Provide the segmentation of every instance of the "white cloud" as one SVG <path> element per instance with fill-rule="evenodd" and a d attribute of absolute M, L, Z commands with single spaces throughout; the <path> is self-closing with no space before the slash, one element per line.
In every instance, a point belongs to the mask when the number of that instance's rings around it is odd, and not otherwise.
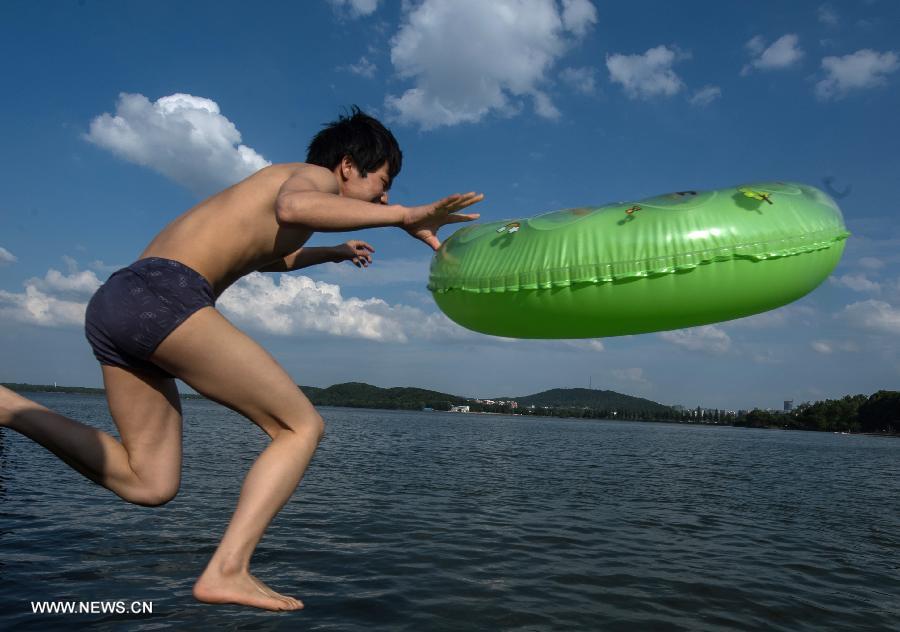
<path fill-rule="evenodd" d="M 87 303 L 56 298 L 43 292 L 34 286 L 26 286 L 25 293 L 18 294 L 0 290 L 0 319 L 8 319 L 20 322 L 50 327 L 78 325 L 83 325 L 85 312 Z"/>
<path fill-rule="evenodd" d="M 617 54 L 607 56 L 606 65 L 612 81 L 621 84 L 629 97 L 648 99 L 657 96 L 672 96 L 684 88 L 684 83 L 672 69 L 672 65 L 676 61 L 677 51 L 661 45 L 646 51 L 644 54 L 627 55 Z"/>
<path fill-rule="evenodd" d="M 350 17 L 355 18 L 368 16 L 375 12 L 380 0 L 329 0 L 335 10 L 341 11 L 346 9 Z"/>
<path fill-rule="evenodd" d="M 26 287 L 32 287 L 42 292 L 49 293 L 63 293 L 81 295 L 89 297 L 99 288 L 102 283 L 93 271 L 74 271 L 68 276 L 55 269 L 50 269 L 43 279 L 32 278 L 25 282 Z"/>
<path fill-rule="evenodd" d="M 765 40 L 761 35 L 756 35 L 747 42 L 746 41 L 745 46 L 750 53 L 755 56 L 759 55 L 764 51 L 766 47 Z"/>
<path fill-rule="evenodd" d="M 22 294 L 0 290 L 0 318 L 36 325 L 51 327 L 83 325 L 87 301 L 102 283 L 92 271 L 78 271 L 76 262 L 69 257 L 64 257 L 71 273 L 66 275 L 55 269 L 49 269 L 44 278 L 31 278 L 24 282 L 25 290 Z"/>
<path fill-rule="evenodd" d="M 851 325 L 857 328 L 875 333 L 886 334 L 893 336 L 900 335 L 900 310 L 886 302 L 878 300 L 868 300 L 847 305 L 839 315 Z"/>
<path fill-rule="evenodd" d="M 589 0 L 562 0 L 563 11 L 562 12 L 562 21 L 565 29 L 574 33 L 577 37 L 581 37 L 585 35 L 590 27 L 596 23 L 597 15 L 595 6 Z"/>
<path fill-rule="evenodd" d="M 370 62 L 366 56 L 362 56 L 357 63 L 342 67 L 342 69 L 346 70 L 354 74 L 368 78 L 373 78 L 378 67 L 374 63 Z"/>
<path fill-rule="evenodd" d="M 648 380 L 644 377 L 642 368 L 627 368 L 623 369 L 613 369 L 611 372 L 614 377 L 621 382 L 636 384 L 649 384 Z"/>
<path fill-rule="evenodd" d="M 543 88 L 548 81 L 548 72 L 574 42 L 596 22 L 596 10 L 590 2 L 579 0 L 565 1 L 561 13 L 555 0 L 426 0 L 418 5 L 408 5 L 401 28 L 391 40 L 391 60 L 400 78 L 414 81 L 414 86 L 398 96 L 389 95 L 385 102 L 389 111 L 403 123 L 414 124 L 425 130 L 479 121 L 492 112 L 504 116 L 513 116 L 522 110 L 521 98 L 531 98 L 538 116 L 553 119 L 559 117 L 559 111 Z"/>
<path fill-rule="evenodd" d="M 880 292 L 881 286 L 876 282 L 871 281 L 862 274 L 847 274 L 839 277 L 830 276 L 830 282 L 836 286 L 843 287 L 859 292 Z"/>
<path fill-rule="evenodd" d="M 811 343 L 812 350 L 822 354 L 831 354 L 837 351 L 855 352 L 860 350 L 855 342 L 847 340 L 843 341 L 818 340 Z"/>
<path fill-rule="evenodd" d="M 580 351 L 587 350 L 601 352 L 605 350 L 605 347 L 601 339 L 578 339 L 574 340 L 555 340 L 547 341 L 547 348 L 554 348 L 560 344 Z"/>
<path fill-rule="evenodd" d="M 769 46 L 765 47 L 765 40 L 760 36 L 756 36 L 747 42 L 745 46 L 755 57 L 751 62 L 743 67 L 740 75 L 748 75 L 753 69 L 762 70 L 768 70 L 789 68 L 797 63 L 804 56 L 804 52 L 798 45 L 799 37 L 795 34 L 785 34 Z"/>
<path fill-rule="evenodd" d="M 327 263 L 303 270 L 305 274 L 317 281 L 323 281 L 339 285 L 343 287 L 367 287 L 387 285 L 393 285 L 401 283 L 415 283 L 424 288 L 428 283 L 430 260 L 406 259 L 397 259 L 379 260 L 377 252 L 370 267 L 362 269 L 356 267 L 346 262 L 342 263 Z"/>
<path fill-rule="evenodd" d="M 750 356 L 754 363 L 764 365 L 775 365 L 783 363 L 783 353 L 776 349 L 762 349 L 755 347 L 750 352 Z"/>
<path fill-rule="evenodd" d="M 578 68 L 565 68 L 560 74 L 560 79 L 565 83 L 578 92 L 585 94 L 592 94 L 595 90 L 596 85 L 595 78 L 595 69 L 588 67 L 580 67 Z"/>
<path fill-rule="evenodd" d="M 342 296 L 340 286 L 322 282 L 317 282 L 305 276 L 279 275 L 279 283 L 271 276 L 255 273 L 251 273 L 226 290 L 216 304 L 230 318 L 247 328 L 278 335 L 304 335 L 310 333 L 324 333 L 336 336 L 359 338 L 388 342 L 406 342 L 412 338 L 428 340 L 458 340 L 475 336 L 439 313 L 428 314 L 418 308 L 402 305 L 391 305 L 379 298 L 362 299 Z"/>
<path fill-rule="evenodd" d="M 839 18 L 833 7 L 827 4 L 823 4 L 818 8 L 817 13 L 818 21 L 829 26 L 836 26 L 839 22 Z"/>
<path fill-rule="evenodd" d="M 101 260 L 94 260 L 88 264 L 88 267 L 96 271 L 107 275 L 124 267 L 129 264 L 106 264 Z"/>
<path fill-rule="evenodd" d="M 93 119 L 86 139 L 128 161 L 150 168 L 202 196 L 235 183 L 270 164 L 253 149 L 241 143 L 241 135 L 233 123 L 220 113 L 219 105 L 211 100 L 186 94 L 175 94 L 161 98 L 152 103 L 142 94 L 120 94 L 115 116 L 105 113 Z"/>
<path fill-rule="evenodd" d="M 720 354 L 727 352 L 731 345 L 731 339 L 723 330 L 713 325 L 708 325 L 693 328 L 663 332 L 657 335 L 666 341 L 691 350 Z"/>
<path fill-rule="evenodd" d="M 862 257 L 858 262 L 859 266 L 872 270 L 879 270 L 885 266 L 885 262 L 879 258 L 873 257 Z"/>
<path fill-rule="evenodd" d="M 891 51 L 881 53 L 868 49 L 863 49 L 854 53 L 839 57 L 832 56 L 826 57 L 822 60 L 822 67 L 827 73 L 826 78 L 816 84 L 815 92 L 820 99 L 824 100 L 841 98 L 852 90 L 869 89 L 887 84 L 886 76 L 900 69 L 900 60 L 895 52 Z"/>
<path fill-rule="evenodd" d="M 814 351 L 823 354 L 831 354 L 833 351 L 831 344 L 827 341 L 814 341 L 810 344 Z"/>
<path fill-rule="evenodd" d="M 5 248 L 0 247 L 0 265 L 14 263 L 18 261 L 17 257 Z"/>
<path fill-rule="evenodd" d="M 703 107 L 708 105 L 717 99 L 721 97 L 721 89 L 717 86 L 707 85 L 700 89 L 691 98 L 689 103 Z"/>

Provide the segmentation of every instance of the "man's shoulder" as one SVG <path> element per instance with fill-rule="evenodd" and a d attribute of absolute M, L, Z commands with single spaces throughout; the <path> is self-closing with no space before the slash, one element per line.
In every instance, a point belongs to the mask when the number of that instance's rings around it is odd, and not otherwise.
<path fill-rule="evenodd" d="M 270 166 L 281 170 L 284 175 L 284 187 L 291 189 L 304 189 L 309 188 L 325 192 L 337 191 L 337 185 L 334 174 L 326 168 L 306 163 L 284 163 Z"/>

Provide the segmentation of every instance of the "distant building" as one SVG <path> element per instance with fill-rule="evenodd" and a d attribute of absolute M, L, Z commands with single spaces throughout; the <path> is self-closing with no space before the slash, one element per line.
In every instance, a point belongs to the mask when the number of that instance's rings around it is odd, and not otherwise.
<path fill-rule="evenodd" d="M 793 410 L 794 405 L 793 400 L 784 400 L 784 412 L 789 412 Z"/>
<path fill-rule="evenodd" d="M 513 409 L 517 409 L 518 407 L 518 403 L 515 401 L 511 401 L 510 403 L 510 407 Z"/>
<path fill-rule="evenodd" d="M 454 412 L 469 413 L 471 408 L 467 405 L 461 405 L 459 406 L 451 406 L 450 411 L 450 412 Z"/>

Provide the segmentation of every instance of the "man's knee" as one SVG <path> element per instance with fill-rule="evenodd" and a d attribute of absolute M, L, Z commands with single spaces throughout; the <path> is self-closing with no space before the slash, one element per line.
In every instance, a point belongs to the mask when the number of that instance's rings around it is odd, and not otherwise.
<path fill-rule="evenodd" d="M 180 487 L 180 481 L 163 481 L 152 483 L 143 483 L 136 487 L 129 495 L 127 500 L 135 504 L 148 507 L 155 507 L 165 505 L 176 497 Z"/>
<path fill-rule="evenodd" d="M 321 416 L 317 411 L 313 411 L 302 416 L 290 420 L 283 423 L 283 429 L 296 435 L 306 437 L 311 437 L 317 442 L 321 440 L 325 433 L 325 422 Z"/>

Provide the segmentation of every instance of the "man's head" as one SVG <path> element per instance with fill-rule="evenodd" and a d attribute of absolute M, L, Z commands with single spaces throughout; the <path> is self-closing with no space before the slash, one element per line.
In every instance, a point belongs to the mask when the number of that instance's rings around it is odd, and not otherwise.
<path fill-rule="evenodd" d="M 393 134 L 376 119 L 364 113 L 354 105 L 349 116 L 341 115 L 338 119 L 327 124 L 312 140 L 309 145 L 306 162 L 324 167 L 334 171 L 343 165 L 352 164 L 359 176 L 365 179 L 370 172 L 382 171 L 380 175 L 387 177 L 386 188 L 390 186 L 394 178 L 400 171 L 402 164 L 402 153 Z"/>

